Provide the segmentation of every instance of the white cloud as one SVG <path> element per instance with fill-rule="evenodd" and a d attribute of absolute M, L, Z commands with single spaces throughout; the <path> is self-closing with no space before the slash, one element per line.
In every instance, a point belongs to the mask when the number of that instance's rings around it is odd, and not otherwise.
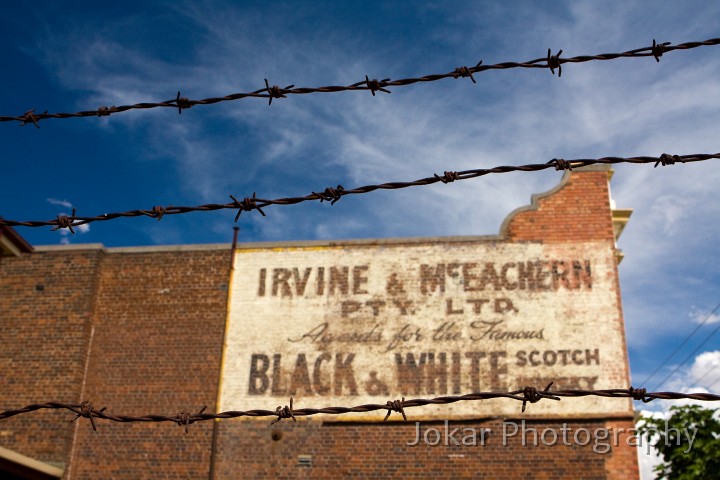
<path fill-rule="evenodd" d="M 710 388 L 717 385 L 720 380 L 720 351 L 709 351 L 701 354 L 696 357 L 694 362 L 690 369 L 690 378 L 695 386 L 706 388 Z M 719 390 L 717 387 L 715 391 Z"/>
<path fill-rule="evenodd" d="M 73 226 L 74 234 L 67 228 L 62 228 L 57 230 L 57 233 L 61 236 L 60 243 L 65 245 L 70 244 L 75 235 L 79 235 L 87 233 L 90 231 L 90 224 L 83 224 L 81 225 Z M 70 214 L 64 213 L 60 215 L 68 215 Z"/>
<path fill-rule="evenodd" d="M 66 200 L 60 200 L 52 198 L 46 198 L 47 202 L 51 204 L 56 205 L 62 206 L 68 209 L 72 209 L 74 205 L 70 202 Z"/>
<path fill-rule="evenodd" d="M 713 312 L 698 309 L 693 305 L 689 316 L 694 323 L 711 324 L 715 323 L 720 322 L 720 314 Z"/>

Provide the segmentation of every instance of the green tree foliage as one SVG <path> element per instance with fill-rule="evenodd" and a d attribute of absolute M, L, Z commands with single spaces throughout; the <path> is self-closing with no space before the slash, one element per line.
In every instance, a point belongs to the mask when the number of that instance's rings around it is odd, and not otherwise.
<path fill-rule="evenodd" d="M 654 468 L 660 479 L 675 480 L 701 480 L 720 479 L 720 421 L 712 416 L 716 411 L 695 405 L 690 406 L 675 406 L 670 409 L 671 415 L 668 420 L 655 418 L 644 418 L 644 424 L 638 426 L 638 433 L 645 434 L 665 461 Z"/>

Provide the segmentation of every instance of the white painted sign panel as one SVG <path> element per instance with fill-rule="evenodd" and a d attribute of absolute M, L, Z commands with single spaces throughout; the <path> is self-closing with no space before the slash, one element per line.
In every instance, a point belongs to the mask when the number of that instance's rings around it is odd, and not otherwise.
<path fill-rule="evenodd" d="M 404 398 L 426 398 L 483 391 L 509 391 L 529 385 L 542 389 L 551 380 L 558 389 L 590 389 L 628 387 L 628 381 L 613 246 L 606 242 L 571 244 L 507 243 L 500 241 L 420 241 L 360 242 L 343 245 L 237 249 L 235 258 L 221 384 L 221 410 L 268 408 L 287 404 L 292 395 L 296 407 L 351 406 Z M 408 409 L 413 419 L 448 419 L 520 414 L 520 402 L 492 400 Z M 630 412 L 629 400 L 588 398 L 541 402 L 529 406 L 525 415 L 592 416 Z M 383 419 L 382 411 L 371 415 L 338 416 L 333 419 Z"/>

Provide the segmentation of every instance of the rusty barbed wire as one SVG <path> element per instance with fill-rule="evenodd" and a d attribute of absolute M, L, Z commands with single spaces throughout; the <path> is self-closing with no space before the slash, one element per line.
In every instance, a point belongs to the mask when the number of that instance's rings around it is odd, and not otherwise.
<path fill-rule="evenodd" d="M 720 401 L 720 395 L 708 393 L 654 392 L 634 388 L 588 390 L 550 390 L 552 382 L 542 391 L 530 386 L 507 392 L 479 392 L 456 396 L 442 396 L 429 399 L 390 400 L 383 404 L 372 403 L 349 407 L 293 408 L 293 397 L 287 406 L 279 406 L 274 410 L 257 409 L 244 411 L 228 411 L 217 413 L 204 413 L 206 406 L 201 407 L 197 413 L 182 411 L 174 415 L 151 414 L 139 416 L 134 416 L 108 413 L 106 407 L 96 410 L 89 401 L 85 401 L 78 405 L 53 402 L 34 404 L 22 408 L 0 412 L 0 420 L 44 409 L 64 409 L 76 414 L 71 423 L 81 417 L 89 419 L 93 429 L 97 430 L 96 419 L 105 420 L 122 423 L 141 422 L 171 422 L 185 428 L 186 434 L 189 426 L 196 422 L 231 419 L 242 417 L 277 417 L 271 422 L 271 426 L 283 419 L 292 419 L 297 422 L 297 417 L 308 416 L 320 414 L 337 415 L 378 411 L 388 411 L 383 421 L 388 419 L 392 412 L 402 413 L 403 421 L 407 421 L 405 409 L 430 405 L 442 405 L 465 401 L 476 401 L 503 398 L 522 402 L 522 413 L 528 403 L 536 403 L 544 399 L 559 401 L 563 398 L 574 398 L 591 396 L 609 398 L 629 398 L 646 403 L 657 399 L 668 400 L 690 399 L 702 401 Z"/>
<path fill-rule="evenodd" d="M 147 102 L 118 106 L 101 106 L 96 109 L 67 113 L 35 113 L 35 109 L 30 109 L 20 116 L 0 116 L 0 122 L 17 121 L 21 126 L 32 124 L 39 129 L 38 121 L 55 118 L 102 117 L 127 111 L 157 108 L 168 108 L 178 109 L 178 113 L 197 105 L 208 105 L 247 98 L 267 98 L 271 106 L 273 99 L 286 98 L 290 95 L 317 93 L 333 93 L 347 91 L 370 91 L 374 97 L 377 92 L 392 93 L 387 87 L 400 87 L 425 82 L 432 82 L 450 78 L 456 79 L 469 77 L 472 82 L 477 83 L 473 75 L 490 70 L 501 70 L 519 68 L 549 69 L 554 76 L 556 68 L 559 78 L 562 73 L 562 65 L 568 63 L 581 63 L 593 61 L 604 61 L 625 58 L 653 57 L 658 62 L 663 54 L 677 50 L 686 50 L 706 46 L 720 45 L 720 38 L 712 38 L 707 40 L 689 42 L 673 45 L 669 42 L 657 43 L 654 39 L 652 46 L 635 49 L 619 53 L 608 53 L 560 58 L 563 49 L 553 56 L 550 48 L 546 56 L 523 62 L 504 62 L 485 66 L 482 60 L 472 67 L 461 66 L 448 73 L 426 75 L 419 77 L 394 80 L 387 78 L 381 80 L 371 79 L 366 75 L 364 80 L 345 86 L 297 87 L 289 85 L 284 88 L 271 84 L 265 78 L 265 87 L 253 91 L 197 100 L 182 97 L 179 90 L 174 99 L 158 102 Z"/>
<path fill-rule="evenodd" d="M 196 206 L 155 206 L 148 210 L 140 209 L 115 213 L 108 213 L 91 217 L 77 216 L 74 208 L 71 216 L 59 215 L 55 220 L 41 221 L 23 221 L 0 219 L 0 225 L 15 227 L 34 227 L 53 226 L 53 230 L 67 228 L 74 234 L 73 227 L 100 221 L 106 221 L 126 217 L 137 217 L 146 216 L 160 220 L 164 215 L 174 215 L 200 211 L 214 211 L 224 209 L 237 210 L 235 221 L 245 212 L 256 210 L 262 215 L 266 215 L 263 208 L 273 205 L 292 205 L 308 201 L 328 201 L 333 205 L 344 196 L 369 193 L 376 190 L 391 190 L 466 180 L 490 174 L 517 172 L 534 172 L 553 168 L 557 170 L 571 170 L 579 167 L 600 164 L 617 164 L 621 163 L 642 164 L 652 163 L 665 166 L 677 163 L 688 163 L 720 158 L 720 153 L 713 154 L 700 154 L 678 155 L 663 154 L 658 157 L 647 156 L 629 157 L 606 157 L 594 159 L 577 159 L 573 160 L 553 159 L 546 163 L 515 166 L 498 166 L 493 168 L 458 171 L 445 171 L 442 176 L 437 174 L 410 182 L 392 182 L 363 186 L 348 190 L 341 185 L 334 188 L 329 187 L 320 192 L 313 192 L 307 196 L 270 199 L 257 198 L 256 193 L 241 200 L 231 195 L 232 202 L 224 204 L 208 204 Z"/>

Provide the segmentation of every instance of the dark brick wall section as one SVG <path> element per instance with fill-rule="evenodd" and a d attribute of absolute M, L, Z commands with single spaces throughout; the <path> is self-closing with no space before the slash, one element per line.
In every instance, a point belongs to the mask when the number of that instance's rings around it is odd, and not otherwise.
<path fill-rule="evenodd" d="M 101 250 L 97 250 L 41 252 L 14 257 L 3 257 L 0 262 L 0 410 L 11 409 L 33 403 L 53 400 L 79 404 L 91 325 L 98 271 L 103 254 Z M 45 462 L 66 463 L 72 440 L 74 425 L 67 423 L 73 417 L 66 412 L 42 411 L 10 418 L 0 422 L 0 445 Z"/>
<path fill-rule="evenodd" d="M 84 397 L 99 404 L 93 404 L 98 408 L 108 405 L 113 410 L 131 415 L 143 415 L 149 413 L 177 414 L 179 410 L 198 411 L 201 406 L 208 405 L 207 412 L 214 412 L 216 399 L 226 313 L 230 248 L 226 250 L 173 252 L 113 253 L 105 258 L 100 280 L 94 336 L 90 355 L 91 361 Z M 106 477 L 127 478 L 208 478 L 211 452 L 212 422 L 191 425 L 190 434 L 186 435 L 183 428 L 170 424 L 108 424 L 104 422 L 95 433 L 86 423 L 79 430 L 71 474 L 74 479 Z"/>

